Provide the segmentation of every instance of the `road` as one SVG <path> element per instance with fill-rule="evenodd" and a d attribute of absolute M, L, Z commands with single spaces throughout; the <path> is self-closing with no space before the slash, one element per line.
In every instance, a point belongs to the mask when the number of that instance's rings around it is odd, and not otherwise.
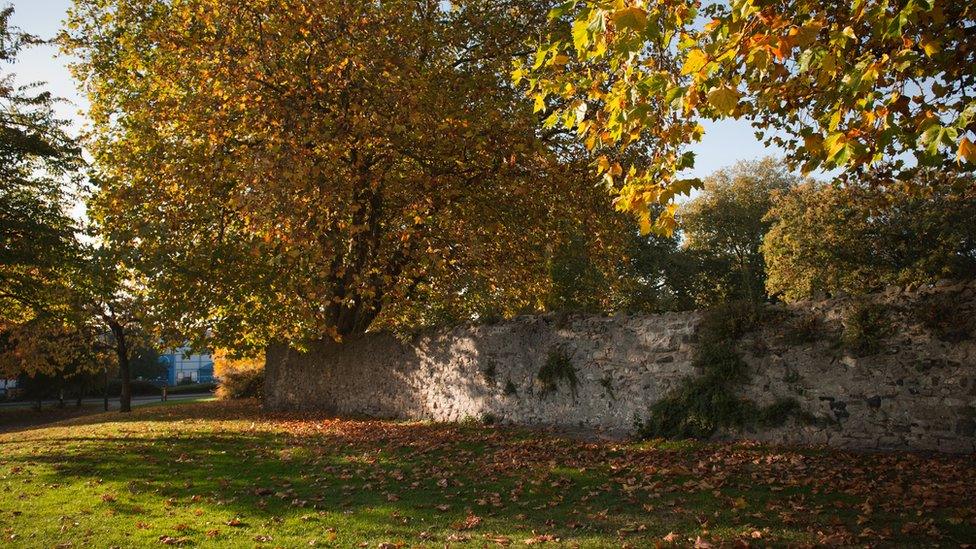
<path fill-rule="evenodd" d="M 186 400 L 200 399 L 212 396 L 212 393 L 169 395 L 168 402 Z M 161 396 L 138 396 L 132 398 L 132 407 L 161 402 Z M 17 402 L 8 402 L 0 403 L 0 409 L 32 408 L 37 403 L 29 401 L 19 401 Z M 83 405 L 89 406 L 102 404 L 105 399 L 99 398 L 82 399 Z M 109 405 L 110 409 L 119 409 L 119 400 L 117 397 L 109 399 Z M 50 408 L 58 405 L 58 400 L 45 400 L 42 404 L 44 408 Z M 65 402 L 66 407 L 73 407 L 77 402 L 73 399 L 66 399 Z"/>

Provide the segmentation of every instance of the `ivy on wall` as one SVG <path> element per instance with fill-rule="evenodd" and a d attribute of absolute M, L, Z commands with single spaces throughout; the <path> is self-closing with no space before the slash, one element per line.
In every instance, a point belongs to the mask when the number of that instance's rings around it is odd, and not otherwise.
<path fill-rule="evenodd" d="M 742 336 L 756 329 L 767 315 L 761 305 L 747 302 L 738 302 L 720 306 L 705 312 L 698 330 L 698 344 L 693 364 L 702 375 L 687 378 L 673 391 L 652 406 L 648 418 L 636 420 L 637 435 L 643 438 L 702 438 L 710 436 L 722 428 L 741 428 L 751 426 L 775 426 L 781 424 L 800 408 L 794 399 L 783 399 L 763 408 L 750 400 L 736 396 L 737 388 L 748 383 L 751 375 L 748 366 L 738 353 L 736 346 Z"/>

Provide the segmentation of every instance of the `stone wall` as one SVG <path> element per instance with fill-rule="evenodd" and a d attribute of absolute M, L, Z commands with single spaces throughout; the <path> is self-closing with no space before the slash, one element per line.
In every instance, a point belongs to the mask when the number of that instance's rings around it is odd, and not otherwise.
<path fill-rule="evenodd" d="M 385 334 L 374 334 L 343 344 L 319 343 L 303 353 L 279 345 L 267 349 L 267 406 L 276 409 L 320 409 L 343 415 L 457 421 L 471 418 L 624 434 L 632 432 L 636 419 L 646 416 L 651 405 L 696 371 L 692 364 L 700 313 L 678 313 L 661 315 L 600 317 L 551 315 L 519 318 L 499 324 L 467 326 L 421 335 L 405 343 Z M 885 330 L 874 347 L 855 352 L 843 326 L 851 325 L 852 311 L 863 300 L 846 297 L 770 308 L 769 320 L 739 342 L 740 354 L 750 366 L 750 379 L 741 389 L 741 395 L 764 405 L 785 398 L 794 399 L 805 414 L 781 427 L 720 435 L 785 443 L 818 444 L 861 449 L 904 449 L 976 452 L 976 283 L 951 285 L 909 292 L 894 288 L 865 301 L 882 316 Z M 554 357 L 567 359 L 576 372 L 577 384 L 562 379 L 553 389 L 539 379 L 540 369 Z"/>

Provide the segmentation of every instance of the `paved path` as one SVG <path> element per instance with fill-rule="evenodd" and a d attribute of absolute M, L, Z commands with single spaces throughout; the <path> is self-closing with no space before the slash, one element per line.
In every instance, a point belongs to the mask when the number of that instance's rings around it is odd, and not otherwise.
<path fill-rule="evenodd" d="M 161 402 L 161 396 L 137 396 L 132 398 L 132 407 Z M 36 402 L 29 401 L 17 401 L 0 403 L 0 409 L 33 408 Z M 212 393 L 208 393 L 170 395 L 167 401 L 193 400 L 212 396 Z M 82 401 L 84 406 L 98 405 L 104 402 L 104 398 L 87 398 Z M 42 408 L 50 408 L 55 407 L 59 404 L 57 400 L 45 400 L 42 404 Z M 110 409 L 119 409 L 119 398 L 109 398 L 109 405 Z M 68 397 L 65 401 L 65 407 L 72 407 L 76 405 L 76 400 Z"/>

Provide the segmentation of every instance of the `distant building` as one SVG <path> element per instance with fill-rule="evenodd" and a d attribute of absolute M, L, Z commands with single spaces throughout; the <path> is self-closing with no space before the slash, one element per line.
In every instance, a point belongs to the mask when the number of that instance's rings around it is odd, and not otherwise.
<path fill-rule="evenodd" d="M 189 348 L 184 347 L 160 355 L 160 362 L 167 366 L 167 383 L 172 386 L 182 383 L 209 383 L 214 381 L 214 365 L 212 356 L 208 354 L 192 354 Z"/>
<path fill-rule="evenodd" d="M 0 398 L 11 398 L 17 393 L 18 389 L 17 379 L 0 379 Z"/>

